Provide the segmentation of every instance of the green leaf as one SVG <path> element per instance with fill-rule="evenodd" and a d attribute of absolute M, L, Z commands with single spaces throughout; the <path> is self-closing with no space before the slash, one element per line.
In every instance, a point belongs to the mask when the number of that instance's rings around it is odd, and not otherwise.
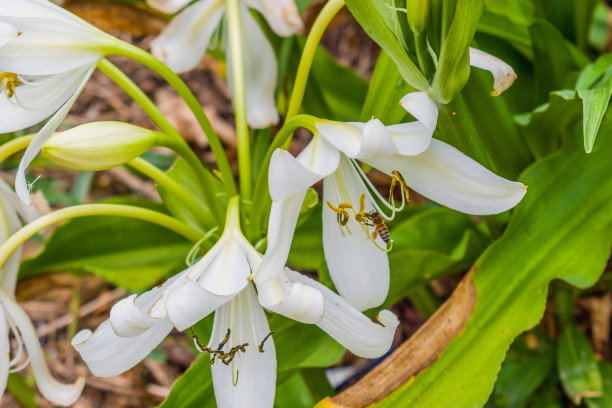
<path fill-rule="evenodd" d="M 57 228 L 49 238 L 42 252 L 22 263 L 20 271 L 20 279 L 48 272 L 69 271 L 76 274 L 89 273 L 98 275 L 107 281 L 130 290 L 140 290 L 150 287 L 166 276 L 185 267 L 185 258 L 192 245 L 183 237 L 162 227 L 143 221 L 120 217 L 92 216 L 72 220 Z M 159 210 L 159 204 L 146 206 Z"/>
<path fill-rule="evenodd" d="M 588 408 L 608 408 L 612 406 L 612 364 L 608 362 L 599 362 L 599 369 L 601 373 L 603 379 L 602 396 L 597 398 L 590 397 L 585 399 L 586 404 Z"/>
<path fill-rule="evenodd" d="M 173 384 L 169 394 L 165 401 L 158 408 L 215 408 L 216 404 L 214 396 L 209 356 L 207 352 L 199 355 L 186 372 L 179 377 Z"/>
<path fill-rule="evenodd" d="M 401 42 L 395 33 L 395 13 L 393 9 L 393 3 L 387 0 L 382 1 L 347 0 L 346 3 L 348 8 L 359 23 L 373 40 L 378 43 L 381 47 L 391 58 L 395 63 L 401 75 L 408 84 L 421 91 L 425 91 L 430 87 L 427 79 L 423 76 L 406 51 L 403 47 Z"/>
<path fill-rule="evenodd" d="M 535 326 L 542 317 L 545 309 L 548 286 L 551 280 L 559 278 L 582 288 L 594 284 L 604 269 L 609 258 L 612 240 L 612 162 L 612 140 L 602 140 L 589 156 L 580 150 L 566 151 L 539 162 L 525 172 L 522 179 L 529 187 L 529 192 L 517 207 L 504 236 L 490 247 L 477 262 L 473 280 L 478 295 L 470 320 L 432 364 L 375 406 L 384 407 L 413 406 L 421 408 L 458 407 L 475 407 L 484 405 L 491 391 L 502 361 L 511 342 L 522 332 Z M 612 127 L 608 123 L 603 131 L 612 132 Z"/>
<path fill-rule="evenodd" d="M 15 372 L 9 374 L 6 386 L 7 390 L 18 402 L 23 408 L 38 408 L 36 401 L 36 394 L 34 390 L 19 373 L 13 373 Z"/>
<path fill-rule="evenodd" d="M 390 233 L 393 240 L 393 248 L 389 254 L 391 277 L 390 290 L 383 307 L 391 306 L 403 298 L 407 292 L 416 287 L 442 276 L 458 272 L 467 268 L 472 264 L 486 247 L 490 241 L 477 227 L 471 217 L 446 208 L 423 209 L 398 225 L 390 225 Z"/>
<path fill-rule="evenodd" d="M 324 257 L 322 239 L 322 228 L 321 205 L 319 204 L 312 209 L 312 215 L 305 220 L 300 226 L 296 228 L 289 255 L 288 264 L 296 268 L 304 270 L 318 270 L 321 265 L 324 261 Z"/>
<path fill-rule="evenodd" d="M 311 408 L 316 404 L 317 400 L 310 393 L 308 386 L 299 372 L 277 386 L 274 407 L 277 408 Z"/>
<path fill-rule="evenodd" d="M 572 325 L 565 328 L 560 339 L 557 356 L 557 363 L 561 382 L 565 391 L 575 404 L 579 404 L 584 397 L 594 397 L 601 396 L 602 392 L 602 376 L 600 371 L 592 349 L 588 341 L 580 331 Z"/>

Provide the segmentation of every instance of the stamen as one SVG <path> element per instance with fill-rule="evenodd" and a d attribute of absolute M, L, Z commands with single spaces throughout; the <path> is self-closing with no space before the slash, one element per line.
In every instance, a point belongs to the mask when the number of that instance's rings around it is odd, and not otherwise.
<path fill-rule="evenodd" d="M 5 90 L 9 99 L 15 95 L 15 88 L 23 84 L 23 83 L 19 78 L 17 74 L 8 72 L 2 72 L 0 75 L 0 91 L 3 86 Z"/>
<path fill-rule="evenodd" d="M 266 340 L 274 334 L 276 334 L 273 332 L 271 332 L 267 334 L 262 341 L 259 346 L 258 349 L 260 353 L 263 353 L 264 351 L 263 347 Z"/>

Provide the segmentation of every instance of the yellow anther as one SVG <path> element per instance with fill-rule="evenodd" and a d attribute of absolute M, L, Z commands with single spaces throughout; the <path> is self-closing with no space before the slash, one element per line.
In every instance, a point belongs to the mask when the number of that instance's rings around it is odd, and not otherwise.
<path fill-rule="evenodd" d="M 332 205 L 328 200 L 327 202 L 328 207 L 333 211 L 337 213 L 337 221 L 340 226 L 346 226 L 350 218 L 350 216 L 347 209 L 354 209 L 350 203 L 341 203 L 336 207 Z"/>
<path fill-rule="evenodd" d="M 0 90 L 3 86 L 6 90 L 8 98 L 14 97 L 15 92 L 15 88 L 23 84 L 18 78 L 18 74 L 7 72 L 2 72 L 0 75 Z"/>
<path fill-rule="evenodd" d="M 402 193 L 404 197 L 405 203 L 409 203 L 409 189 L 408 189 L 404 179 L 401 174 L 396 170 L 392 170 L 392 178 L 390 186 L 389 196 L 389 200 L 390 204 L 394 207 L 394 192 L 396 184 L 399 184 Z"/>

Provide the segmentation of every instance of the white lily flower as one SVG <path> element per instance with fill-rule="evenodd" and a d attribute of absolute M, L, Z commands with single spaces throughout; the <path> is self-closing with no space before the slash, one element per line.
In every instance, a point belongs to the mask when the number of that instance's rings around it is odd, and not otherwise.
<path fill-rule="evenodd" d="M 37 385 L 42 395 L 53 403 L 66 406 L 74 403 L 81 393 L 84 385 L 84 378 L 79 378 L 74 384 L 63 384 L 54 379 L 50 373 L 34 328 L 28 316 L 16 302 L 14 298 L 14 294 L 21 255 L 20 247 L 10 257 L 4 266 L 1 274 L 0 303 L 0 365 L 0 396 L 5 390 L 9 372 L 14 372 L 24 368 L 30 361 L 35 376 Z M 32 220 L 39 215 L 32 207 L 26 207 L 6 183 L 0 181 L 0 239 L 3 243 L 13 232 L 20 228 L 21 224 L 18 215 L 27 220 Z M 9 339 L 11 332 L 18 345 L 11 359 L 11 349 Z M 26 350 L 29 357 L 23 362 Z"/>
<path fill-rule="evenodd" d="M 294 0 L 243 0 L 240 5 L 242 25 L 242 51 L 245 76 L 247 120 L 252 128 L 262 128 L 278 123 L 278 114 L 275 107 L 274 92 L 276 84 L 277 66 L 274 52 L 265 35 L 247 8 L 252 8 L 260 12 L 278 35 L 287 36 L 294 34 L 302 25 Z M 151 44 L 152 53 L 177 73 L 187 72 L 195 68 L 210 45 L 211 39 L 219 26 L 226 12 L 225 0 L 200 0 L 186 8 L 172 20 L 166 29 Z M 150 0 L 149 5 L 164 11 L 176 11 L 186 4 L 184 0 Z M 227 63 L 231 67 L 230 53 L 226 53 Z M 228 78 L 230 86 L 233 82 Z"/>
<path fill-rule="evenodd" d="M 29 203 L 29 193 L 25 177 L 25 170 L 40 150 L 42 143 L 51 136 L 66 116 L 101 58 L 116 44 L 117 40 L 49 1 L 43 0 L 0 0 L 0 133 L 8 133 L 29 127 L 53 115 L 36 136 L 24 154 L 17 173 L 16 192 L 24 202 Z"/>
<path fill-rule="evenodd" d="M 492 55 L 478 49 L 473 48 L 469 48 L 470 58 L 470 65 L 482 69 L 489 71 L 493 75 L 494 79 L 493 91 L 491 93 L 492 96 L 498 96 L 512 85 L 517 76 L 512 67 L 500 59 Z"/>
<path fill-rule="evenodd" d="M 221 238 L 205 256 L 192 266 L 161 285 L 137 297 L 131 296 L 112 307 L 110 318 L 93 333 L 87 329 L 78 333 L 71 342 L 96 376 L 110 376 L 122 373 L 141 361 L 175 327 L 179 330 L 185 330 L 216 310 L 212 333 L 208 345 L 196 343 L 199 348 L 211 354 L 213 381 L 218 407 L 248 406 L 253 407 L 273 407 L 276 379 L 276 360 L 274 344 L 264 311 L 252 284 L 252 271 L 258 267 L 262 257 L 248 242 L 241 232 L 239 226 L 238 201 L 237 197 L 230 201 L 225 229 Z M 299 321 L 318 325 L 341 344 L 358 355 L 371 358 L 384 354 L 390 347 L 399 320 L 390 312 L 385 310 L 379 314 L 379 324 L 375 323 L 352 307 L 343 299 L 322 285 L 293 271 L 282 268 L 260 288 L 260 298 L 268 301 L 263 307 Z"/>
<path fill-rule="evenodd" d="M 377 118 L 365 123 L 345 123 L 322 121 L 315 125 L 317 130 L 311 142 L 297 158 L 279 148 L 273 155 L 269 170 L 269 186 L 273 204 L 269 222 L 268 249 L 255 279 L 260 284 L 274 276 L 277 269 L 286 263 L 293 234 L 305 192 L 313 184 L 323 178 L 323 240 L 325 256 L 330 273 L 338 292 L 360 311 L 378 306 L 385 300 L 389 289 L 388 234 L 384 221 L 392 219 L 395 212 L 405 205 L 406 190 L 402 188 L 406 185 L 432 200 L 453 209 L 469 214 L 486 215 L 505 211 L 516 205 L 525 194 L 526 188 L 522 183 L 509 181 L 496 175 L 448 144 L 432 138 L 437 119 L 437 107 L 424 92 L 408 93 L 400 103 L 418 121 L 385 127 Z M 397 208 L 378 194 L 355 159 L 359 160 L 393 177 L 393 182 L 402 189 L 402 206 Z M 372 194 L 378 195 L 377 201 Z"/>

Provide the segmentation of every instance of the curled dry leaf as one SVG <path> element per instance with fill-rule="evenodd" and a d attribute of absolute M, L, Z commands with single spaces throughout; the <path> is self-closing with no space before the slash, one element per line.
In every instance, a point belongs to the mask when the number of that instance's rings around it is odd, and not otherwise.
<path fill-rule="evenodd" d="M 448 345 L 461 331 L 471 316 L 477 297 L 477 291 L 473 282 L 474 266 L 468 274 L 464 277 L 451 296 L 444 304 L 408 341 L 403 344 L 374 369 L 353 386 L 334 397 L 322 400 L 316 407 L 353 408 L 364 407 L 381 400 L 415 376 L 434 362 Z"/>

